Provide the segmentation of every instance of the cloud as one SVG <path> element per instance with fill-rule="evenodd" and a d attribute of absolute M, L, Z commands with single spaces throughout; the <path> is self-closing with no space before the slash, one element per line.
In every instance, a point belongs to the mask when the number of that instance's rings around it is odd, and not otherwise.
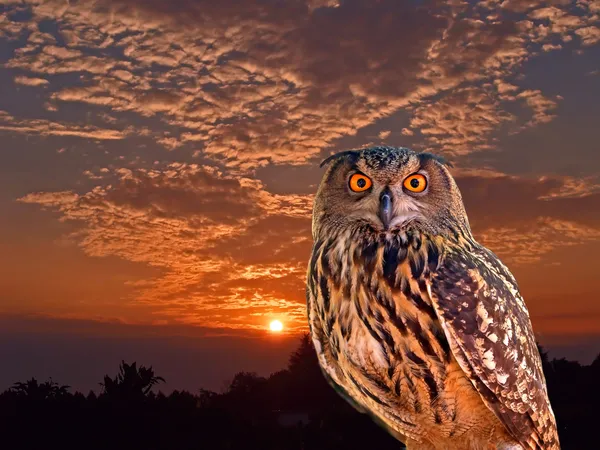
<path fill-rule="evenodd" d="M 560 247 L 579 245 L 600 240 L 600 228 L 584 226 L 575 222 L 542 217 L 537 219 L 533 222 L 517 228 L 500 227 L 496 228 L 491 228 L 480 234 L 479 239 L 481 243 L 494 250 L 502 259 L 515 264 L 530 264 L 540 262 L 543 256 Z"/>
<path fill-rule="evenodd" d="M 110 129 L 105 129 L 89 125 L 81 125 L 60 123 L 39 119 L 19 119 L 12 116 L 5 111 L 0 111 L 0 131 L 7 131 L 15 133 L 49 136 L 68 136 L 101 140 L 115 140 L 124 139 L 129 133 L 125 131 Z"/>
<path fill-rule="evenodd" d="M 380 132 L 379 132 L 378 136 L 381 140 L 385 140 L 386 139 L 390 136 L 391 132 L 390 130 L 384 130 Z"/>
<path fill-rule="evenodd" d="M 600 40 L 600 28 L 594 26 L 591 26 L 578 29 L 574 32 L 581 38 L 583 45 L 588 46 L 598 43 Z"/>
<path fill-rule="evenodd" d="M 257 179 L 229 175 L 213 167 L 193 164 L 174 163 L 164 167 L 152 169 L 101 168 L 87 176 L 102 183 L 82 194 L 68 191 L 30 193 L 19 200 L 59 213 L 60 220 L 76 223 L 76 229 L 67 239 L 92 257 L 116 256 L 125 260 L 145 264 L 160 270 L 159 276 L 126 283 L 136 294 L 122 299 L 125 303 L 151 309 L 156 320 L 169 324 L 184 323 L 210 327 L 260 330 L 273 316 L 284 320 L 289 331 L 300 331 L 306 328 L 304 289 L 306 264 L 311 248 L 311 195 L 273 194 Z M 531 264 L 558 248 L 585 244 L 600 238 L 599 193 L 568 177 L 519 178 L 489 169 L 457 168 L 454 172 L 464 197 L 476 238 L 512 264 Z"/>
<path fill-rule="evenodd" d="M 34 78 L 22 76 L 18 76 L 14 78 L 14 80 L 15 84 L 19 84 L 29 86 L 41 86 L 49 84 L 48 80 L 41 78 Z"/>
<path fill-rule="evenodd" d="M 497 253 L 501 258 L 514 264 L 531 264 L 539 262 L 542 256 L 562 247 L 568 247 L 598 241 L 600 237 L 600 194 L 598 181 L 592 177 L 586 180 L 562 176 L 545 176 L 537 178 L 527 178 L 507 175 L 491 169 L 479 169 L 459 168 L 452 170 L 460 188 L 473 231 L 476 239 Z"/>
<path fill-rule="evenodd" d="M 415 109 L 410 125 L 411 129 L 418 131 L 425 137 L 425 143 L 432 149 L 442 149 L 446 153 L 456 155 L 467 154 L 477 150 L 483 150 L 489 148 L 488 135 L 498 127 L 501 123 L 514 120 L 514 116 L 508 113 L 503 112 L 497 99 L 488 91 L 477 88 L 465 88 L 456 90 L 451 94 L 437 101 L 427 103 Z"/>
<path fill-rule="evenodd" d="M 27 31 L 32 31 L 36 28 L 34 23 L 24 23 L 12 20 L 11 15 L 12 13 L 16 14 L 22 12 L 28 8 L 19 2 L 8 1 L 6 0 L 2 2 L 5 6 L 0 13 L 0 39 L 4 39 L 9 42 L 13 42 L 19 39 L 20 36 Z"/>
<path fill-rule="evenodd" d="M 548 111 L 554 110 L 557 106 L 556 102 L 547 98 L 542 95 L 541 91 L 537 90 L 524 90 L 516 96 L 519 99 L 523 99 L 532 110 L 533 112 L 533 117 L 528 123 L 529 126 L 550 122 L 555 116 L 548 113 Z"/>
<path fill-rule="evenodd" d="M 559 6 L 567 6 L 570 2 L 570 0 L 552 0 L 548 1 L 540 0 L 504 0 L 502 1 L 496 1 L 493 3 L 500 3 L 501 8 L 515 12 L 523 13 L 539 7 L 544 6 L 548 4 Z"/>
<path fill-rule="evenodd" d="M 5 66 L 6 68 L 27 70 L 34 73 L 51 75 L 78 72 L 84 71 L 95 74 L 104 74 L 114 67 L 114 62 L 107 58 L 88 55 L 84 55 L 81 51 L 69 49 L 53 45 L 46 45 L 30 39 L 29 45 L 16 50 L 15 55 Z"/>
<path fill-rule="evenodd" d="M 596 176 L 583 177 L 579 178 L 565 177 L 558 177 L 544 176 L 539 178 L 539 181 L 543 183 L 547 180 L 559 178 L 561 179 L 559 187 L 550 191 L 544 195 L 538 197 L 543 200 L 549 200 L 561 198 L 579 198 L 591 196 L 600 193 L 600 177 Z"/>
<path fill-rule="evenodd" d="M 306 164 L 340 139 L 403 108 L 413 112 L 412 125 L 403 134 L 423 128 L 429 147 L 460 154 L 495 148 L 491 132 L 509 121 L 519 122 L 519 117 L 507 112 L 502 101 L 520 99 L 534 109 L 534 117 L 524 125 L 532 126 L 552 120 L 554 101 L 539 90 L 506 91 L 512 72 L 534 55 L 530 44 L 553 45 L 552 35 L 570 36 L 578 33 L 590 42 L 594 6 L 585 4 L 580 15 L 572 15 L 562 1 L 546 7 L 537 2 L 485 2 L 478 5 L 452 4 L 445 6 L 392 1 L 288 2 L 285 8 L 266 2 L 189 2 L 85 1 L 66 4 L 57 0 L 39 3 L 9 3 L 9 8 L 28 8 L 33 20 L 23 25 L 24 46 L 17 48 L 5 67 L 37 75 L 81 74 L 79 82 L 47 90 L 52 109 L 74 102 L 114 112 L 134 112 L 143 117 L 157 117 L 170 133 L 153 135 L 156 142 L 170 150 L 189 145 L 197 146 L 197 152 L 237 171 L 248 172 L 269 164 Z M 472 104 L 482 99 L 469 131 L 459 120 L 469 115 L 460 109 L 461 98 Z M 59 28 L 58 36 L 29 28 L 31 23 L 53 20 Z M 497 83 L 498 92 L 485 87 L 463 88 L 461 83 Z M 452 111 L 454 119 L 447 119 L 431 108 Z M 517 19 L 506 11 L 528 12 Z M 7 13 L 3 19 L 16 27 Z"/>
<path fill-rule="evenodd" d="M 150 265 L 164 271 L 162 276 L 135 284 L 138 290 L 135 301 L 150 305 L 168 321 L 200 324 L 211 327 L 264 328 L 262 317 L 275 313 L 288 320 L 287 328 L 292 330 L 304 327 L 304 306 L 302 302 L 306 258 L 310 248 L 309 241 L 311 196 L 269 194 L 258 180 L 228 177 L 212 167 L 183 164 L 173 164 L 161 170 L 143 170 L 115 169 L 103 175 L 114 180 L 109 184 L 99 186 L 84 194 L 70 192 L 32 193 L 19 200 L 25 203 L 33 203 L 61 213 L 61 220 L 77 221 L 81 228 L 70 236 L 88 255 L 98 257 L 113 256 Z"/>
<path fill-rule="evenodd" d="M 600 216 L 596 213 L 600 204 L 600 196 L 597 181 L 592 178 L 585 180 L 563 176 L 523 177 L 511 176 L 489 169 L 452 169 L 460 189 L 472 226 L 477 233 L 492 228 L 497 228 L 499 223 L 504 227 L 514 228 L 529 224 L 534 230 L 536 219 L 548 217 L 563 221 L 574 221 L 588 227 L 600 228 Z"/>

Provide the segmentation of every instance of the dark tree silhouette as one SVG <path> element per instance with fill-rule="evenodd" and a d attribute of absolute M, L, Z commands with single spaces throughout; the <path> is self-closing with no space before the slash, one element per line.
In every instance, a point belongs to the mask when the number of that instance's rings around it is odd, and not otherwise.
<path fill-rule="evenodd" d="M 298 347 L 290 356 L 287 367 L 266 377 L 250 372 L 241 372 L 235 375 L 225 390 L 219 393 L 203 389 L 196 395 L 183 391 L 174 391 L 168 395 L 151 391 L 163 380 L 151 367 L 122 362 L 115 377 L 105 376 L 100 394 L 69 393 L 69 388 L 51 380 L 41 383 L 34 379 L 16 383 L 0 395 L 0 448 L 21 449 L 49 448 L 99 450 L 128 450 L 137 449 L 192 450 L 196 449 L 229 450 L 244 448 L 267 450 L 363 450 L 371 447 L 394 450 L 403 447 L 366 415 L 360 414 L 347 404 L 326 381 L 321 372 L 309 335 L 300 338 Z M 556 415 L 563 450 L 599 448 L 595 433 L 596 407 L 600 400 L 597 382 L 600 378 L 600 355 L 588 366 L 564 359 L 550 359 L 544 349 L 539 347 L 551 401 Z"/>
<path fill-rule="evenodd" d="M 104 376 L 104 382 L 99 384 L 103 387 L 103 394 L 108 396 L 129 399 L 141 398 L 148 395 L 153 387 L 160 382 L 165 382 L 164 377 L 156 376 L 152 367 L 147 368 L 144 366 L 137 367 L 136 361 L 129 365 L 123 360 L 119 366 L 120 371 L 114 379 L 107 375 Z"/>
<path fill-rule="evenodd" d="M 19 396 L 24 396 L 30 399 L 39 400 L 54 399 L 68 395 L 70 386 L 64 385 L 60 385 L 51 379 L 40 384 L 34 377 L 24 382 L 17 382 L 8 390 Z"/>

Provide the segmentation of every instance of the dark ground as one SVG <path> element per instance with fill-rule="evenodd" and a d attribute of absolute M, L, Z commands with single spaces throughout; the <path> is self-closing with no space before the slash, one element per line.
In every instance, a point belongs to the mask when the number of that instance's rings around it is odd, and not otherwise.
<path fill-rule="evenodd" d="M 227 390 L 221 394 L 200 389 L 197 394 L 175 391 L 167 396 L 150 390 L 162 381 L 151 369 L 123 363 L 116 378 L 104 377 L 101 395 L 70 393 L 69 388 L 50 381 L 40 383 L 34 380 L 18 383 L 0 395 L 0 449 L 54 449 L 67 450 L 198 449 L 331 450 L 400 449 L 401 445 L 364 415 L 358 413 L 345 403 L 325 381 L 318 367 L 315 355 L 308 339 L 303 338 L 297 351 L 290 356 L 288 367 L 265 378 L 244 371 L 236 375 Z M 544 366 L 551 400 L 557 419 L 563 450 L 582 450 L 599 448 L 596 436 L 597 411 L 600 395 L 597 385 L 600 379 L 600 354 L 589 367 L 564 359 L 549 360 L 544 353 Z"/>

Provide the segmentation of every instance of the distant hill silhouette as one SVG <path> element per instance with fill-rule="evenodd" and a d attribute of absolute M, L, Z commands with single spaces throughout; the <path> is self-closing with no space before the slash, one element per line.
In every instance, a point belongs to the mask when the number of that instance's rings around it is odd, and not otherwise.
<path fill-rule="evenodd" d="M 51 380 L 41 383 L 34 379 L 16 383 L 0 395 L 0 449 L 116 450 L 151 449 L 186 450 L 199 449 L 330 450 L 401 449 L 399 443 L 371 421 L 369 417 L 358 413 L 336 394 L 322 376 L 309 337 L 304 335 L 297 350 L 290 356 L 288 367 L 265 378 L 249 372 L 239 372 L 224 392 L 218 393 L 202 389 L 196 394 L 177 390 L 167 396 L 160 392 L 156 395 L 151 389 L 164 381 L 152 368 L 122 362 L 116 377 L 104 376 L 101 394 L 70 393 L 69 386 L 60 385 Z M 595 427 L 600 394 L 597 384 L 600 379 L 600 354 L 589 367 L 564 359 L 549 360 L 542 348 L 543 363 L 551 399 L 557 419 L 563 450 L 581 450 L 599 448 Z"/>

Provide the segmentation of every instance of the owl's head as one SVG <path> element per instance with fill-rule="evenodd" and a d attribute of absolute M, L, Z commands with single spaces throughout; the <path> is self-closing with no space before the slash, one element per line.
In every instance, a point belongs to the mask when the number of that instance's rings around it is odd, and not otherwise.
<path fill-rule="evenodd" d="M 313 237 L 345 231 L 370 230 L 374 233 L 398 233 L 409 228 L 432 235 L 455 233 L 459 231 L 470 235 L 470 228 L 460 192 L 443 159 L 428 153 L 416 153 L 406 148 L 375 147 L 341 152 L 328 158 L 322 163 L 327 169 L 317 192 L 313 214 Z"/>

